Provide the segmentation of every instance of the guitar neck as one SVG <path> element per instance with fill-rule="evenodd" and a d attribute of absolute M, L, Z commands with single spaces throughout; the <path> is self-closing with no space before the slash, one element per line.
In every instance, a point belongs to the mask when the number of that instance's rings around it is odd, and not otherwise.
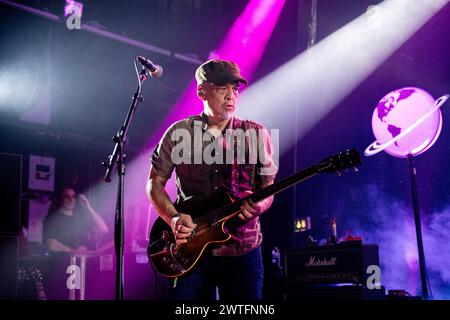
<path fill-rule="evenodd" d="M 311 177 L 315 175 L 319 172 L 317 166 L 312 166 L 308 168 L 293 175 L 287 177 L 254 193 L 240 200 L 245 201 L 249 198 L 254 202 L 260 201 L 268 197 L 278 193 L 294 185 Z"/>
<path fill-rule="evenodd" d="M 321 171 L 320 167 L 317 164 L 306 169 L 285 178 L 275 183 L 261 189 L 250 195 L 243 198 L 237 200 L 230 204 L 216 210 L 215 213 L 217 216 L 217 222 L 227 217 L 237 214 L 242 206 L 244 201 L 249 199 L 256 203 L 262 200 L 280 192 L 290 187 L 315 175 Z"/>

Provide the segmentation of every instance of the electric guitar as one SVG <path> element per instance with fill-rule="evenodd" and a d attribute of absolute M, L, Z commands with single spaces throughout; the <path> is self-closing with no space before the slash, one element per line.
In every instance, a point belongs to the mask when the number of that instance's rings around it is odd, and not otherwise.
<path fill-rule="evenodd" d="M 352 149 L 324 159 L 319 163 L 259 190 L 241 199 L 237 199 L 226 193 L 217 193 L 205 198 L 191 198 L 176 205 L 176 211 L 191 214 L 194 223 L 198 225 L 187 242 L 182 244 L 177 244 L 171 228 L 164 220 L 158 217 L 152 227 L 147 250 L 151 262 L 156 270 L 162 275 L 170 278 L 182 276 L 191 271 L 201 257 L 208 245 L 214 243 L 224 243 L 232 237 L 227 233 L 228 227 L 241 221 L 237 216 L 240 212 L 240 208 L 245 200 L 250 199 L 255 203 L 286 189 L 319 173 L 339 173 L 341 169 L 354 168 L 361 164 L 360 156 L 356 149 Z"/>
<path fill-rule="evenodd" d="M 38 300 L 47 300 L 47 299 L 44 288 L 43 281 L 43 277 L 40 270 L 37 268 L 33 266 L 26 267 L 28 268 L 20 267 L 18 270 L 18 278 L 17 278 L 19 286 L 21 286 L 26 282 L 27 282 L 31 280 L 33 281 L 36 289 L 37 297 Z"/>

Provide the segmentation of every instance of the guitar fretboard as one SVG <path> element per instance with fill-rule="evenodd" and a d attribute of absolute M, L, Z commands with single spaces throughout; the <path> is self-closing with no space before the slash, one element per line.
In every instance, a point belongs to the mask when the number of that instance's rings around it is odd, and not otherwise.
<path fill-rule="evenodd" d="M 212 212 L 211 215 L 212 221 L 217 222 L 231 215 L 238 213 L 245 200 L 250 199 L 255 203 L 260 201 L 270 196 L 280 192 L 289 187 L 295 184 L 305 180 L 315 175 L 321 171 L 321 166 L 315 165 L 297 173 L 287 177 L 252 194 L 241 199 L 235 201 Z"/>

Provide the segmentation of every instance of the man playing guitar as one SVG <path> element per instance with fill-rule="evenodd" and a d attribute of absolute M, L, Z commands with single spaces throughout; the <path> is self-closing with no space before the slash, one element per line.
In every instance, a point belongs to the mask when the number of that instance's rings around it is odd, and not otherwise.
<path fill-rule="evenodd" d="M 264 127 L 254 122 L 234 117 L 239 95 L 239 83 L 247 84 L 247 80 L 241 76 L 238 66 L 233 62 L 222 60 L 208 60 L 196 70 L 197 96 L 203 103 L 203 112 L 199 115 L 192 116 L 177 122 L 169 127 L 151 156 L 151 166 L 147 186 L 147 194 L 159 216 L 170 227 L 178 247 L 187 246 L 193 237 L 203 232 L 199 225 L 203 220 L 195 215 L 195 210 L 183 210 L 182 204 L 187 201 L 198 200 L 197 208 L 208 207 L 215 195 L 226 195 L 234 200 L 245 197 L 262 188 L 272 184 L 276 176 L 277 168 L 270 137 Z M 262 300 L 263 266 L 260 246 L 262 239 L 259 216 L 270 208 L 274 196 L 270 196 L 258 202 L 247 199 L 243 201 L 238 210 L 221 228 L 227 234 L 229 239 L 217 240 L 210 246 L 198 249 L 202 256 L 189 273 L 178 278 L 175 285 L 168 291 L 171 299 L 191 300 L 200 299 L 207 300 L 216 299 L 216 286 L 221 300 L 231 300 L 245 299 L 250 300 Z M 166 183 L 176 169 L 177 197 L 175 204 L 172 203 L 165 189 Z M 169 268 L 185 271 L 182 266 L 170 264 Z M 211 229 L 217 224 L 213 223 L 208 224 Z M 171 251 L 172 256 L 178 254 Z"/>

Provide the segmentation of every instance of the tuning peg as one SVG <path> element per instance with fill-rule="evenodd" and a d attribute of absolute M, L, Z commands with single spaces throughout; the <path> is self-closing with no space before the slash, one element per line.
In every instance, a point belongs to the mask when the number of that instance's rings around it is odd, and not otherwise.
<path fill-rule="evenodd" d="M 357 167 L 353 167 L 353 171 L 356 172 L 358 172 L 359 171 Z"/>
<path fill-rule="evenodd" d="M 342 173 L 340 171 L 336 170 L 336 175 L 338 176 L 342 176 Z"/>

